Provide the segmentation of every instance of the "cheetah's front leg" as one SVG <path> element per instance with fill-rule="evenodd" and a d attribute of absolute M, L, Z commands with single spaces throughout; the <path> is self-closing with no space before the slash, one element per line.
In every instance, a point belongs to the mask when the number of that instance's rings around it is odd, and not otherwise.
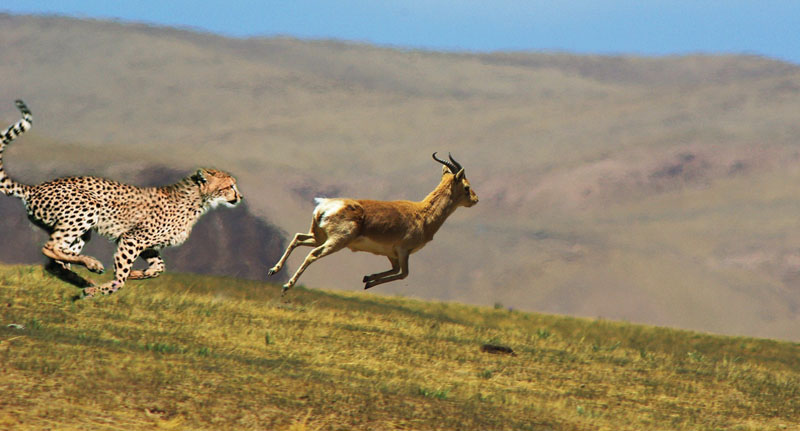
<path fill-rule="evenodd" d="M 154 278 L 160 275 L 165 269 L 165 264 L 163 259 L 160 255 L 159 251 L 152 249 L 145 249 L 140 256 L 150 265 L 144 271 L 134 270 L 130 273 L 129 278 L 131 280 Z"/>
<path fill-rule="evenodd" d="M 139 255 L 145 248 L 139 244 L 136 240 L 124 236 L 119 239 L 119 244 L 114 256 L 115 279 L 99 286 L 88 287 L 83 290 L 83 297 L 91 297 L 100 294 L 106 295 L 111 294 L 123 287 L 131 272 L 131 268 L 133 263 Z"/>

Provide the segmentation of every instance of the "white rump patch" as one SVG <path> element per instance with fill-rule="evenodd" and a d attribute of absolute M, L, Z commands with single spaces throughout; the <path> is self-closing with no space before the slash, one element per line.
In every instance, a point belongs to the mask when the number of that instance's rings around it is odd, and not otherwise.
<path fill-rule="evenodd" d="M 329 216 L 336 213 L 344 208 L 344 202 L 339 199 L 315 198 L 316 205 L 314 212 L 315 219 L 319 220 L 319 226 L 324 227 L 326 219 Z"/>

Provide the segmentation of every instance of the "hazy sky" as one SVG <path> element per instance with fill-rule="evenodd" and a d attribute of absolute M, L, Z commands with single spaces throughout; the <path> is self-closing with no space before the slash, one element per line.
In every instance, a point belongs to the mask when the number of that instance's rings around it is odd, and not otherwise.
<path fill-rule="evenodd" d="M 82 0 L 22 0 L 0 6 L 0 11 L 15 13 L 43 13 L 85 17 L 117 19 L 199 29 L 236 37 L 284 35 L 306 38 L 330 38 L 403 47 L 476 51 L 509 50 L 553 50 L 583 53 L 663 55 L 693 53 L 742 53 L 766 55 L 800 64 L 800 0 L 769 0 L 755 1 L 733 0 L 569 0 L 565 1 L 519 0 L 348 0 L 326 1 L 298 0 L 271 1 L 265 0 L 226 1 L 216 0 Z"/>

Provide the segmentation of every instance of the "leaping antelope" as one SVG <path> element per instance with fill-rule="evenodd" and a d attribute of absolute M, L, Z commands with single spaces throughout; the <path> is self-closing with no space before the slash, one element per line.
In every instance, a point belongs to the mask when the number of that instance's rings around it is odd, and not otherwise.
<path fill-rule="evenodd" d="M 293 250 L 300 245 L 314 247 L 297 271 L 283 287 L 282 294 L 294 286 L 300 276 L 310 264 L 319 259 L 347 247 L 353 251 L 364 251 L 388 257 L 393 268 L 386 271 L 364 276 L 365 289 L 407 277 L 409 255 L 419 250 L 430 241 L 449 215 L 460 206 L 471 207 L 479 201 L 476 193 L 472 190 L 461 165 L 449 155 L 450 162 L 437 158 L 434 152 L 432 158 L 443 165 L 442 177 L 438 186 L 420 202 L 361 200 L 342 198 L 329 199 L 317 198 L 309 233 L 297 233 L 278 262 L 268 272 L 269 277 L 280 271 Z"/>

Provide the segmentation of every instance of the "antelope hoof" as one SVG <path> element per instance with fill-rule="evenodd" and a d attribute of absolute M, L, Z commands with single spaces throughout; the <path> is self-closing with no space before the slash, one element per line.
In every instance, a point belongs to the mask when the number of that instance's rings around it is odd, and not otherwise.
<path fill-rule="evenodd" d="M 288 282 L 287 284 L 283 285 L 282 289 L 281 296 L 284 296 L 289 289 L 291 289 L 292 285 L 291 286 Z"/>
<path fill-rule="evenodd" d="M 273 275 L 279 271 L 280 270 L 275 268 L 275 267 L 268 269 L 267 276 L 269 277 Z"/>

